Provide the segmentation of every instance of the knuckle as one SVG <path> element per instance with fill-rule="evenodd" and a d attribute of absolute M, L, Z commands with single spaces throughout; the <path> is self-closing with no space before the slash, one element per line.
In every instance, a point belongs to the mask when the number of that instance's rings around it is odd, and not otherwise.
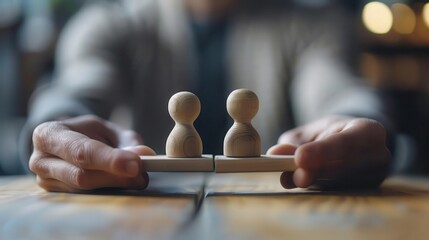
<path fill-rule="evenodd" d="M 362 118 L 357 120 L 364 125 L 372 130 L 379 131 L 384 131 L 384 126 L 379 122 L 375 120 L 367 118 Z"/>
<path fill-rule="evenodd" d="M 50 185 L 49 182 L 46 180 L 38 176 L 37 176 L 36 180 L 38 185 L 43 189 L 47 191 L 54 191 L 54 189 L 51 183 Z"/>
<path fill-rule="evenodd" d="M 385 143 L 386 135 L 386 131 L 384 126 L 379 122 L 375 120 L 369 119 L 364 119 L 363 121 L 367 128 L 370 137 L 375 140 L 379 140 L 378 142 L 383 144 Z"/>
<path fill-rule="evenodd" d="M 278 140 L 279 145 L 280 143 L 284 143 L 287 138 L 287 132 L 285 132 L 281 134 Z"/>
<path fill-rule="evenodd" d="M 86 121 L 91 124 L 96 126 L 100 126 L 105 124 L 104 120 L 97 116 L 93 115 L 86 115 L 82 117 L 86 120 L 84 121 Z"/>
<path fill-rule="evenodd" d="M 32 137 L 33 144 L 35 148 L 43 151 L 47 149 L 49 142 L 49 137 L 55 129 L 59 128 L 58 127 L 58 123 L 56 122 L 46 122 L 39 125 L 34 129 Z"/>
<path fill-rule="evenodd" d="M 49 187 L 46 181 L 38 176 L 37 176 L 36 180 L 38 185 L 42 188 L 48 191 L 49 191 Z"/>
<path fill-rule="evenodd" d="M 85 170 L 81 169 L 77 168 L 79 169 L 72 170 L 71 175 L 71 184 L 76 188 L 85 190 L 89 190 L 90 188 L 90 183 L 88 174 Z"/>
<path fill-rule="evenodd" d="M 80 139 L 73 141 L 70 143 L 69 150 L 71 154 L 71 159 L 74 164 L 78 167 L 81 168 L 86 168 L 90 165 L 89 160 L 90 146 L 89 146 L 87 141 L 83 141 Z"/>
<path fill-rule="evenodd" d="M 33 153 L 29 161 L 29 169 L 34 173 L 41 176 L 48 176 L 50 171 L 48 166 L 43 162 L 44 157 L 39 154 L 35 153 Z"/>
<path fill-rule="evenodd" d="M 30 157 L 29 162 L 29 168 L 32 172 L 37 173 L 39 171 L 39 167 L 40 155 L 39 157 L 34 151 Z"/>
<path fill-rule="evenodd" d="M 353 145 L 354 144 L 358 146 L 366 146 L 370 148 L 380 148 L 380 146 L 385 145 L 387 134 L 385 128 L 382 124 L 375 120 L 366 118 L 360 118 L 352 121 L 350 125 L 357 127 L 360 131 L 358 135 L 356 135 L 361 137 L 348 138 L 343 140 L 349 142 Z"/>
<path fill-rule="evenodd" d="M 112 150 L 107 154 L 110 156 L 105 158 L 108 159 L 108 162 L 106 163 L 110 169 L 115 171 L 122 168 L 123 161 L 117 160 L 121 158 L 119 156 L 120 152 L 116 150 Z"/>
<path fill-rule="evenodd" d="M 302 136 L 301 132 L 296 130 L 289 130 L 280 135 L 278 142 L 279 144 L 284 143 L 290 143 L 295 141 L 301 138 Z"/>

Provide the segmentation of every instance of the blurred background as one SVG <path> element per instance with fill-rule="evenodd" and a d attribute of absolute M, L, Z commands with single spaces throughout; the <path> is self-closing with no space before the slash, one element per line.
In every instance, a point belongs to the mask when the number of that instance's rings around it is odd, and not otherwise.
<path fill-rule="evenodd" d="M 429 5 L 428 1 L 401 1 L 303 0 L 296 0 L 297 3 L 317 8 L 330 4 L 343 5 L 355 21 L 354 28 L 359 37 L 359 56 L 356 60 L 356 66 L 362 76 L 373 86 L 380 90 L 390 105 L 389 111 L 395 121 L 396 128 L 400 136 L 397 141 L 397 162 L 394 171 L 398 173 L 429 174 L 429 168 L 429 89 Z M 66 21 L 87 1 L 83 0 L 0 0 L 0 159 L 1 157 L 0 174 L 21 174 L 23 170 L 18 159 L 18 141 L 20 130 L 25 121 L 27 113 L 27 103 L 31 94 L 39 84 L 49 80 L 54 66 L 53 58 L 58 36 Z"/>

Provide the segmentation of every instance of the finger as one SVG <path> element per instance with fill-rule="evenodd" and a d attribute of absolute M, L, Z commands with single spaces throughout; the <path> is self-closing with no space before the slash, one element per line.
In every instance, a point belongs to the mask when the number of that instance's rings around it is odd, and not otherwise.
<path fill-rule="evenodd" d="M 284 133 L 279 137 L 278 144 L 287 144 L 291 145 L 298 146 L 308 141 L 307 137 L 302 129 L 303 128 L 295 128 L 297 129 L 290 130 Z"/>
<path fill-rule="evenodd" d="M 48 153 L 58 157 L 82 169 L 91 170 L 98 170 L 108 172 L 113 174 L 131 177 L 136 176 L 140 173 L 141 165 L 139 156 L 137 154 L 119 149 L 115 149 L 99 141 L 91 139 L 84 135 L 74 131 L 70 130 L 63 126 L 60 125 L 48 126 L 37 127 L 33 135 L 33 140 L 35 147 L 38 151 Z"/>
<path fill-rule="evenodd" d="M 156 155 L 156 152 L 151 148 L 147 146 L 143 145 L 139 145 L 137 146 L 125 147 L 121 149 L 135 153 L 139 155 Z"/>
<path fill-rule="evenodd" d="M 296 188 L 296 186 L 293 180 L 293 172 L 284 172 L 281 174 L 280 181 L 281 185 L 286 189 L 289 189 Z"/>
<path fill-rule="evenodd" d="M 140 159 L 137 154 L 124 150 L 111 148 L 100 142 L 89 139 L 79 139 L 68 147 L 65 147 L 65 152 L 60 152 L 59 155 L 64 159 L 82 169 L 89 170 L 97 170 L 112 173 L 110 174 L 133 177 L 139 174 L 141 167 Z"/>
<path fill-rule="evenodd" d="M 356 188 L 363 188 L 379 186 L 387 175 L 388 166 L 386 162 L 380 162 L 380 157 L 373 157 L 370 159 L 364 159 L 359 157 L 355 160 L 351 158 L 343 161 L 326 161 L 318 168 L 310 168 L 297 170 L 294 176 L 294 181 L 297 186 L 302 187 L 307 187 L 311 185 L 315 185 L 322 189 Z M 390 154 L 387 154 L 384 158 L 388 159 Z"/>
<path fill-rule="evenodd" d="M 305 144 L 298 149 L 295 157 L 297 165 L 310 173 L 309 176 L 317 179 L 317 184 L 323 186 L 334 187 L 349 186 L 347 187 L 376 186 L 384 179 L 390 157 L 390 154 L 384 143 L 385 135 L 383 127 L 373 121 L 365 120 L 352 121 L 345 126 L 343 130 L 325 138 L 311 143 Z M 306 179 L 305 174 L 301 179 Z"/>
<path fill-rule="evenodd" d="M 134 146 L 143 144 L 143 138 L 139 134 L 132 130 L 126 130 L 112 123 L 92 115 L 83 116 L 69 119 L 62 122 L 64 124 L 72 130 L 73 130 L 88 136 L 90 138 L 101 141 L 111 146 L 121 148 L 125 146 Z"/>
<path fill-rule="evenodd" d="M 81 116 L 73 118 L 68 119 L 61 122 L 66 127 L 73 131 L 79 132 L 92 139 L 100 141 L 110 146 L 114 147 L 118 147 L 119 141 L 118 132 L 114 125 L 96 116 L 92 115 L 84 115 L 86 116 Z"/>
<path fill-rule="evenodd" d="M 374 158 L 369 162 L 374 162 L 374 164 L 369 164 L 364 167 L 357 165 L 352 167 L 341 169 L 333 167 L 325 166 L 320 169 L 319 176 L 315 182 L 316 186 L 323 189 L 330 189 L 353 188 L 372 188 L 380 185 L 388 174 L 388 167 L 387 163 L 384 164 L 379 162 L 379 159 Z M 381 164 L 376 164 L 376 162 L 380 163 Z M 386 156 L 387 158 L 390 156 Z"/>
<path fill-rule="evenodd" d="M 295 161 L 298 167 L 305 168 L 319 168 L 326 164 L 344 159 L 348 156 L 353 156 L 355 147 L 357 147 L 350 143 L 354 140 L 352 140 L 347 136 L 341 133 L 338 133 L 324 139 L 313 142 L 308 143 L 301 146 L 297 149 L 295 156 Z"/>
<path fill-rule="evenodd" d="M 38 185 L 45 190 L 51 192 L 77 192 L 78 190 L 71 187 L 60 181 L 53 179 L 45 179 L 39 176 L 36 177 Z"/>
<path fill-rule="evenodd" d="M 147 173 L 140 174 L 135 177 L 129 178 L 110 174 L 105 172 L 81 169 L 63 160 L 54 158 L 46 158 L 40 166 L 36 167 L 36 171 L 41 173 L 37 175 L 42 179 L 54 179 L 59 181 L 68 186 L 68 190 L 72 189 L 83 190 L 90 190 L 108 187 L 127 188 L 144 189 L 148 184 L 149 179 Z"/>
<path fill-rule="evenodd" d="M 267 155 L 293 155 L 295 152 L 297 148 L 296 146 L 288 144 L 279 144 L 274 146 L 273 146 L 267 151 Z M 280 182 L 282 186 L 286 189 L 296 188 L 296 186 L 293 181 L 293 172 L 283 172 L 280 178 Z"/>
<path fill-rule="evenodd" d="M 296 186 L 302 188 L 306 188 L 312 185 L 317 177 L 317 173 L 309 169 L 298 168 L 294 173 L 293 176 L 293 181 Z"/>
<path fill-rule="evenodd" d="M 346 125 L 342 131 L 335 133 L 320 140 L 305 144 L 298 148 L 296 154 L 296 162 L 298 167 L 309 168 L 320 168 L 321 166 L 330 162 L 337 162 L 337 166 L 346 161 L 350 167 L 351 162 L 352 163 L 364 166 L 368 164 L 373 164 L 380 161 L 373 161 L 373 155 L 383 155 L 387 150 L 384 143 L 385 136 L 384 129 L 378 124 L 373 123 L 370 121 L 362 120 L 360 121 L 353 121 Z M 359 159 L 359 161 L 351 161 L 354 159 Z"/>
<path fill-rule="evenodd" d="M 319 132 L 319 133 L 314 140 L 315 141 L 321 140 L 326 138 L 337 133 L 339 133 L 344 130 L 344 129 L 347 124 L 347 122 L 335 122 L 328 126 L 325 126 L 323 130 Z"/>
<path fill-rule="evenodd" d="M 346 116 L 331 116 L 302 126 L 286 132 L 281 135 L 279 139 L 278 143 L 289 143 L 298 146 L 306 143 L 311 142 L 324 137 L 332 133 L 340 131 L 344 126 L 347 121 L 351 119 L 350 117 Z"/>
<path fill-rule="evenodd" d="M 295 152 L 297 148 L 296 146 L 289 144 L 278 144 L 273 146 L 267 151 L 267 155 L 293 155 Z"/>

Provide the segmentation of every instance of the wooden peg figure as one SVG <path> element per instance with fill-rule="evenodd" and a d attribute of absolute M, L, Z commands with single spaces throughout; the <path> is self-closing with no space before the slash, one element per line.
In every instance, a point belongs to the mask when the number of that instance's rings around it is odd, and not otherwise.
<path fill-rule="evenodd" d="M 259 109 L 259 101 L 257 95 L 253 92 L 247 89 L 239 89 L 232 92 L 227 99 L 227 110 L 230 116 L 234 119 L 234 123 L 227 133 L 224 140 L 224 155 L 228 157 L 259 157 L 261 154 L 261 140 L 259 135 L 255 128 L 252 126 L 251 121 L 257 113 Z"/>
<path fill-rule="evenodd" d="M 201 157 L 203 148 L 201 139 L 193 124 L 193 123 L 200 114 L 201 106 L 198 97 L 192 93 L 188 92 L 179 92 L 171 97 L 168 104 L 168 112 L 175 122 L 175 126 L 169 135 L 166 142 L 166 155 L 170 158 L 187 158 Z"/>

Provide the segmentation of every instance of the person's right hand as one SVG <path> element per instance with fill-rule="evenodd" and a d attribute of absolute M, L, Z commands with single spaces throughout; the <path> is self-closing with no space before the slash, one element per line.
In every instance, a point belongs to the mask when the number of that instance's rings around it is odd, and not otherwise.
<path fill-rule="evenodd" d="M 144 140 L 132 130 L 124 130 L 113 124 L 94 116 L 83 116 L 61 121 L 48 122 L 40 125 L 34 130 L 33 137 L 34 150 L 30 158 L 29 164 L 30 170 L 36 174 L 38 184 L 47 191 L 76 192 L 108 187 L 121 188 L 131 188 L 144 189 L 148 184 L 148 175 L 143 170 L 139 155 L 155 155 L 154 151 L 150 148 L 142 145 Z"/>

